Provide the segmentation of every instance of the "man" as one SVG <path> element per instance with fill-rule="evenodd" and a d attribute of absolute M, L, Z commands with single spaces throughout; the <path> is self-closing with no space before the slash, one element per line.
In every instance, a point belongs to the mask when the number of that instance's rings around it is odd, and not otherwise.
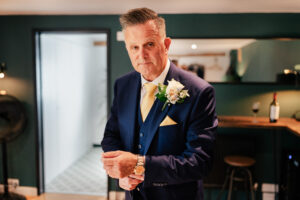
<path fill-rule="evenodd" d="M 135 71 L 127 74 L 117 80 L 114 87 L 114 99 L 109 119 L 106 126 L 102 146 L 105 152 L 101 155 L 104 167 L 109 176 L 119 179 L 119 186 L 126 190 L 126 200 L 133 199 L 164 200 L 188 200 L 203 199 L 202 179 L 208 172 L 211 167 L 212 156 L 215 139 L 215 132 L 218 124 L 215 109 L 214 91 L 211 85 L 198 77 L 178 68 L 168 60 L 168 51 L 172 40 L 166 36 L 164 19 L 160 17 L 152 10 L 145 8 L 131 10 L 120 17 L 125 39 L 126 48 Z M 170 102 L 164 102 L 154 96 L 158 92 L 162 93 L 157 89 L 158 83 L 168 84 L 174 78 L 178 90 L 167 90 L 167 98 Z M 185 98 L 180 101 L 180 97 L 172 94 L 183 91 L 181 85 L 187 91 Z"/>

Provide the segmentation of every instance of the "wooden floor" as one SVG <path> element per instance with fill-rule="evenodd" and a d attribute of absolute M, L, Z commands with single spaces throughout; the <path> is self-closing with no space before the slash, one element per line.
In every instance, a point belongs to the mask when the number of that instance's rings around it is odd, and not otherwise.
<path fill-rule="evenodd" d="M 105 197 L 94 196 L 84 195 L 66 194 L 60 194 L 50 193 L 46 193 L 36 197 L 26 197 L 27 200 L 107 200 L 107 198 Z"/>

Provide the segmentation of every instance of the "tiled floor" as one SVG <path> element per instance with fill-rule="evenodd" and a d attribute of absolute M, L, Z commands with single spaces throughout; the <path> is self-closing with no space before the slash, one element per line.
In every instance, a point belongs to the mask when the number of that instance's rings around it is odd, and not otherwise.
<path fill-rule="evenodd" d="M 87 154 L 78 160 L 75 164 L 71 166 L 58 176 L 46 186 L 46 193 L 54 193 L 77 194 L 93 195 L 102 196 L 107 196 L 107 177 L 104 169 L 100 159 L 102 150 L 99 146 L 98 148 L 94 148 L 90 150 Z"/>
<path fill-rule="evenodd" d="M 63 194 L 45 193 L 40 196 L 36 197 L 28 197 L 25 199 L 30 200 L 107 200 L 107 198 L 105 197 L 95 196 L 85 195 Z"/>

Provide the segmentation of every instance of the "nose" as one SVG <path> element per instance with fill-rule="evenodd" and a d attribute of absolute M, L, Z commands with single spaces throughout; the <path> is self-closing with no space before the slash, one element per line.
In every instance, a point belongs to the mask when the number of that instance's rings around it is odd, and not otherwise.
<path fill-rule="evenodd" d="M 148 55 L 147 50 L 146 49 L 142 47 L 141 49 L 140 47 L 140 50 L 138 54 L 139 58 L 143 58 L 143 59 L 147 57 Z"/>

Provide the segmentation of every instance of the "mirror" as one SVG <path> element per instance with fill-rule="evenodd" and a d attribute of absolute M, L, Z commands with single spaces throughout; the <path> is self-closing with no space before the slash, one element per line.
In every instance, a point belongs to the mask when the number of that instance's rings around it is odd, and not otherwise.
<path fill-rule="evenodd" d="M 247 39 L 172 39 L 172 41 L 169 52 L 169 58 L 179 67 L 189 71 L 203 78 L 209 82 L 220 83 L 228 82 L 231 83 L 251 83 L 255 82 L 264 83 L 274 83 L 295 84 L 300 83 L 300 39 L 256 39 L 251 38 Z"/>

